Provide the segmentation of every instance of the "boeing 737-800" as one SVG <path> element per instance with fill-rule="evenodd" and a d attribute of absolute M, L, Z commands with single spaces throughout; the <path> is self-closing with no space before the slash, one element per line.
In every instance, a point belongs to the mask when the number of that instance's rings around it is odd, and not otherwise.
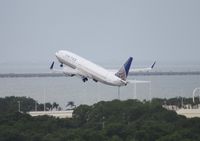
<path fill-rule="evenodd" d="M 101 82 L 108 85 L 117 86 L 124 86 L 131 82 L 132 81 L 127 80 L 127 78 L 132 61 L 132 57 L 129 57 L 127 61 L 125 63 L 118 71 L 112 70 L 108 70 L 96 64 L 71 52 L 63 50 L 59 50 L 61 51 L 56 52 L 55 56 L 61 64 L 60 66 L 64 68 L 61 70 L 56 70 L 52 67 L 54 67 L 54 61 L 52 64 L 50 68 L 51 70 L 58 71 L 63 73 L 67 76 L 80 76 L 84 82 L 88 81 L 88 79 L 91 79 L 95 81 L 96 82 Z M 150 68 L 138 69 L 140 70 L 135 69 L 135 71 L 148 71 L 154 68 L 155 62 L 154 63 Z"/>

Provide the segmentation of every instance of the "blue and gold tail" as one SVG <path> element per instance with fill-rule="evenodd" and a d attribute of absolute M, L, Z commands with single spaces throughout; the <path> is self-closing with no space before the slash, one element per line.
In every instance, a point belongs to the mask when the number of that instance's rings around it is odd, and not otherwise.
<path fill-rule="evenodd" d="M 131 56 L 126 62 L 115 75 L 125 81 L 128 75 L 129 71 L 132 61 L 133 58 Z"/>

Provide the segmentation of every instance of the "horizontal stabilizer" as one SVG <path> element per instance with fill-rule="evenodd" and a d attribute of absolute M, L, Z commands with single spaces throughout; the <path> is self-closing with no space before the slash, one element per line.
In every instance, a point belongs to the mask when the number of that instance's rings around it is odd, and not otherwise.
<path fill-rule="evenodd" d="M 132 84 L 137 83 L 151 83 L 151 81 L 147 81 L 139 80 L 127 80 L 128 83 L 134 83 Z"/>

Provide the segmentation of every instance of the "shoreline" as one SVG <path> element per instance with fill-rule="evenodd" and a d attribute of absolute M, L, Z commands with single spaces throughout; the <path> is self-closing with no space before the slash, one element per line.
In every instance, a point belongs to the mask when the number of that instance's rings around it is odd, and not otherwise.
<path fill-rule="evenodd" d="M 133 73 L 129 73 L 129 76 L 167 76 L 174 75 L 172 76 L 178 75 L 176 76 L 189 75 L 200 75 L 200 71 L 181 71 L 177 72 L 167 71 L 165 72 L 141 72 Z M 24 78 L 29 77 L 65 77 L 65 75 L 61 73 L 0 73 L 0 78 L 9 78 L 24 77 Z"/>

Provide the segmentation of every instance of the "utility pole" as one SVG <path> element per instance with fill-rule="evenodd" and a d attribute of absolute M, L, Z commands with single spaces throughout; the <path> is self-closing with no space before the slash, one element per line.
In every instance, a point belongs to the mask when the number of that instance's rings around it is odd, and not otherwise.
<path fill-rule="evenodd" d="M 37 111 L 37 101 L 35 101 L 35 111 Z"/>
<path fill-rule="evenodd" d="M 44 89 L 44 111 L 46 111 L 46 89 Z"/>
<path fill-rule="evenodd" d="M 181 101 L 182 109 L 184 107 L 183 102 L 183 97 L 182 97 Z"/>
<path fill-rule="evenodd" d="M 120 86 L 118 86 L 118 98 L 120 101 Z"/>
<path fill-rule="evenodd" d="M 105 127 L 105 117 L 103 115 L 102 120 L 102 129 L 106 128 Z"/>
<path fill-rule="evenodd" d="M 20 107 L 20 101 L 16 101 L 18 102 L 18 112 L 21 112 Z"/>
<path fill-rule="evenodd" d="M 134 84 L 134 99 L 137 99 L 137 90 L 136 81 Z"/>
<path fill-rule="evenodd" d="M 152 97 L 151 88 L 151 80 L 149 83 L 149 97 L 150 103 L 152 101 Z"/>

